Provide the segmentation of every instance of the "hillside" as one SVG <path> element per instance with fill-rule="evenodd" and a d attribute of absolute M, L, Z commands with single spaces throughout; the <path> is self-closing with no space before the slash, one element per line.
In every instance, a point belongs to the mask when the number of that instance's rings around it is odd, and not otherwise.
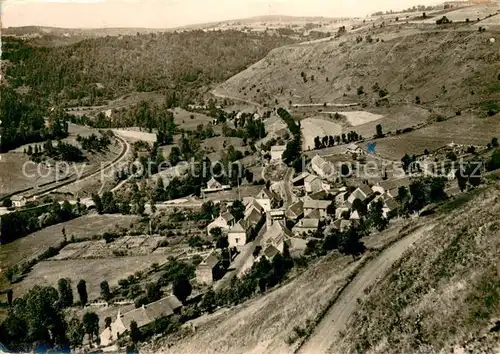
<path fill-rule="evenodd" d="M 372 251 L 353 263 L 352 258 L 332 253 L 283 286 L 265 295 L 235 307 L 221 310 L 196 320 L 191 327 L 196 331 L 180 339 L 166 338 L 142 348 L 141 352 L 182 353 L 202 352 L 207 353 L 293 353 L 307 332 L 312 334 L 305 343 L 314 343 L 316 331 L 323 326 L 326 334 L 319 332 L 320 337 L 330 348 L 332 353 L 353 352 L 358 348 L 375 352 L 413 352 L 420 350 L 431 352 L 462 345 L 470 338 L 469 332 L 476 340 L 489 330 L 500 317 L 499 299 L 500 288 L 497 250 L 499 246 L 498 224 L 500 189 L 497 185 L 484 190 L 477 190 L 444 205 L 438 215 L 405 225 L 400 224 L 382 233 L 368 237 L 364 242 Z M 350 300 L 358 310 L 342 332 L 343 338 L 334 337 L 332 321 L 342 323 L 343 318 L 330 319 L 321 315 L 328 303 L 335 299 L 354 274 L 358 274 L 352 283 L 363 281 L 354 296 L 346 289 Z M 391 267 L 387 260 L 405 249 L 402 258 Z M 487 340 L 492 345 L 499 332 L 488 334 Z M 381 249 L 397 239 L 401 240 L 381 253 Z M 389 265 L 389 275 L 383 277 L 383 272 Z M 324 323 L 314 325 L 316 319 L 324 319 Z M 339 306 L 346 307 L 341 294 Z M 334 338 L 342 344 L 340 351 Z"/>
<path fill-rule="evenodd" d="M 109 37 L 87 39 L 71 45 L 54 47 L 38 47 L 31 42 L 5 36 L 2 57 L 6 66 L 6 81 L 14 87 L 23 87 L 49 99 L 54 103 L 68 103 L 72 105 L 97 105 L 122 95 L 136 91 L 146 92 L 157 91 L 175 93 L 178 100 L 193 100 L 203 86 L 223 81 L 265 56 L 273 48 L 294 42 L 291 38 L 261 34 L 248 34 L 236 31 L 225 31 L 220 33 L 197 31 L 188 31 L 180 33 L 154 33 L 131 36 Z"/>
<path fill-rule="evenodd" d="M 396 353 L 412 351 L 416 348 L 431 352 L 465 346 L 466 351 L 491 353 L 500 351 L 500 330 L 494 322 L 500 320 L 500 265 L 499 261 L 500 235 L 499 215 L 500 211 L 500 190 L 498 184 L 494 188 L 484 191 L 461 207 L 449 213 L 427 239 L 412 249 L 394 266 L 392 271 L 378 284 L 362 302 L 362 306 L 348 324 L 343 337 L 332 352 L 353 352 L 356 348 L 373 353 Z"/>
<path fill-rule="evenodd" d="M 423 26 L 393 22 L 382 27 L 369 26 L 348 32 L 334 39 L 292 45 L 275 49 L 265 58 L 217 87 L 215 92 L 222 95 L 226 94 L 261 103 L 284 105 L 310 103 L 322 104 L 326 102 L 345 103 L 357 102 L 369 107 L 375 107 L 375 101 L 380 99 L 380 90 L 385 90 L 390 106 L 413 103 L 418 95 L 422 106 L 453 112 L 459 109 L 471 109 L 479 115 L 486 114 L 485 102 L 500 100 L 500 82 L 498 78 L 498 63 L 500 59 L 500 42 L 490 43 L 491 32 L 478 32 L 476 26 L 461 24 L 442 27 L 434 25 Z"/>

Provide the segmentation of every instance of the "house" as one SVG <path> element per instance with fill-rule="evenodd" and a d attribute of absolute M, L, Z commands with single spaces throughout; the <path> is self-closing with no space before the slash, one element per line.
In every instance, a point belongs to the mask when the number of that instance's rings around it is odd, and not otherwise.
<path fill-rule="evenodd" d="M 327 190 L 323 189 L 320 189 L 322 190 L 309 194 L 307 197 L 314 200 L 324 200 L 329 196 L 329 192 Z"/>
<path fill-rule="evenodd" d="M 322 190 L 322 182 L 320 178 L 318 176 L 310 174 L 310 175 L 305 178 L 304 181 L 305 191 L 308 193 L 313 193 Z"/>
<path fill-rule="evenodd" d="M 307 172 L 303 172 L 291 180 L 292 183 L 294 187 L 300 187 L 305 185 L 305 180 L 309 175 L 309 173 Z"/>
<path fill-rule="evenodd" d="M 358 210 L 353 210 L 350 215 L 349 220 L 360 220 L 361 218 L 359 213 Z"/>
<path fill-rule="evenodd" d="M 244 246 L 247 242 L 247 241 L 249 234 L 249 228 L 244 220 L 240 220 L 240 221 L 231 227 L 228 233 L 228 239 L 229 247 L 239 247 Z"/>
<path fill-rule="evenodd" d="M 372 190 L 368 185 L 362 184 L 352 192 L 350 196 L 348 197 L 347 201 L 352 204 L 356 198 L 362 201 L 366 200 L 369 197 L 375 193 Z"/>
<path fill-rule="evenodd" d="M 213 221 L 207 226 L 207 232 L 209 236 L 211 231 L 211 230 L 218 227 L 222 229 L 223 233 L 227 233 L 231 227 L 232 226 L 233 226 L 236 221 L 233 215 L 229 212 L 225 212 Z"/>
<path fill-rule="evenodd" d="M 286 244 L 290 247 L 290 239 L 295 235 L 285 226 L 283 221 L 271 221 L 271 225 L 269 225 L 263 237 L 263 241 L 265 246 L 262 248 L 266 249 L 269 245 L 273 245 L 278 251 L 282 253 Z"/>
<path fill-rule="evenodd" d="M 272 146 L 270 152 L 271 157 L 271 161 L 281 161 L 282 159 L 283 152 L 286 150 L 286 146 L 284 145 L 280 145 L 278 146 Z"/>
<path fill-rule="evenodd" d="M 391 213 L 394 213 L 398 208 L 398 203 L 388 194 L 382 194 L 384 195 L 379 195 L 376 197 L 368 204 L 367 209 L 369 210 L 373 207 L 376 202 L 381 201 L 382 201 L 382 212 L 384 217 L 387 218 L 391 216 Z"/>
<path fill-rule="evenodd" d="M 216 180 L 212 177 L 207 183 L 207 189 L 220 189 L 222 188 L 222 184 Z"/>
<path fill-rule="evenodd" d="M 119 309 L 115 320 L 110 327 L 105 328 L 100 335 L 100 342 L 101 346 L 108 346 L 114 343 L 122 333 L 130 329 L 130 324 L 134 321 L 136 322 L 139 328 L 149 325 L 158 318 L 168 317 L 178 313 L 179 315 L 182 304 L 175 295 L 172 295 L 130 311 L 122 315 Z"/>
<path fill-rule="evenodd" d="M 335 170 L 333 165 L 325 160 L 325 159 L 318 155 L 317 155 L 312 158 L 311 163 L 311 169 L 319 176 L 324 179 L 328 179 L 332 180 L 335 179 Z"/>
<path fill-rule="evenodd" d="M 308 234 L 313 233 L 317 231 L 319 226 L 319 219 L 315 218 L 316 219 L 311 219 L 307 218 L 309 219 L 302 219 L 293 227 L 292 232 L 296 235 L 300 235 L 304 236 Z"/>
<path fill-rule="evenodd" d="M 13 206 L 17 208 L 24 207 L 27 201 L 27 200 L 24 196 L 18 195 L 16 195 L 11 198 L 12 204 Z"/>
<path fill-rule="evenodd" d="M 210 285 L 216 280 L 219 271 L 220 261 L 215 251 L 212 251 L 209 255 L 205 257 L 202 261 L 196 268 L 195 272 L 196 278 L 199 283 Z"/>
<path fill-rule="evenodd" d="M 263 254 L 263 256 L 267 258 L 270 262 L 277 254 L 281 253 L 280 252 L 274 245 L 270 244 L 264 249 Z"/>
<path fill-rule="evenodd" d="M 288 219 L 293 220 L 297 220 L 301 218 L 304 214 L 303 201 L 298 201 L 290 205 L 290 206 L 285 213 L 285 215 Z"/>
<path fill-rule="evenodd" d="M 353 143 L 352 143 L 347 146 L 346 153 L 355 154 L 362 154 L 363 152 L 363 151 L 360 147 Z"/>
<path fill-rule="evenodd" d="M 244 219 L 245 225 L 248 227 L 255 227 L 259 224 L 262 219 L 264 214 L 258 209 L 254 207 L 251 207 L 246 209 Z"/>
<path fill-rule="evenodd" d="M 383 194 L 391 190 L 396 190 L 396 195 L 397 197 L 397 192 L 399 188 L 399 187 L 403 186 L 407 187 L 410 185 L 411 181 L 409 177 L 402 177 L 404 178 L 393 179 L 389 180 L 381 181 L 372 186 L 372 191 L 376 193 Z"/>
<path fill-rule="evenodd" d="M 270 191 L 266 188 L 263 188 L 256 196 L 255 198 L 257 202 L 261 205 L 265 213 L 271 210 L 272 206 L 276 199 L 276 196 Z"/>
<path fill-rule="evenodd" d="M 332 225 L 333 227 L 341 232 L 343 232 L 347 231 L 350 227 L 356 223 L 356 221 L 354 220 L 347 220 L 339 219 L 332 223 Z"/>
<path fill-rule="evenodd" d="M 335 218 L 337 219 L 341 219 L 343 218 L 343 214 L 347 212 L 349 213 L 352 205 L 350 205 L 347 201 L 346 203 L 335 208 Z"/>
<path fill-rule="evenodd" d="M 327 215 L 327 209 L 330 204 L 332 204 L 332 200 L 305 200 L 303 206 L 304 210 L 304 214 L 307 218 L 307 215 L 311 212 L 315 210 L 318 210 L 320 219 L 321 218 L 325 218 Z"/>

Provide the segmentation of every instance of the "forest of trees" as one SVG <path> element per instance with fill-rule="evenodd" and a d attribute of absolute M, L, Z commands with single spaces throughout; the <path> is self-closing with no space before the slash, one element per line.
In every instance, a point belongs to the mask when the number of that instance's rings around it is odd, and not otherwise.
<path fill-rule="evenodd" d="M 133 91 L 162 91 L 172 98 L 178 106 L 192 100 L 198 93 L 199 88 L 209 83 L 222 82 L 262 58 L 273 48 L 294 42 L 288 37 L 233 31 L 206 32 L 200 30 L 169 33 L 158 33 L 133 36 L 124 36 L 120 41 L 113 37 L 107 37 L 87 39 L 67 46 L 41 47 L 31 46 L 20 40 L 10 37 L 3 38 L 3 59 L 15 64 L 8 67 L 6 73 L 9 81 L 15 87 L 28 86 L 42 97 L 49 97 L 54 104 L 72 100 L 79 105 L 99 103 Z M 96 85 L 102 83 L 103 87 Z"/>
<path fill-rule="evenodd" d="M 2 118 L 2 126 L 0 130 L 2 139 L 2 144 L 0 144 L 0 152 L 5 152 L 9 150 L 28 143 L 37 142 L 52 138 L 56 139 L 66 137 L 68 134 L 67 116 L 63 111 L 59 110 L 48 111 L 45 103 L 33 95 L 23 95 L 19 94 L 14 90 L 4 85 L 0 85 L 0 115 Z M 45 120 L 47 117 L 47 125 Z"/>

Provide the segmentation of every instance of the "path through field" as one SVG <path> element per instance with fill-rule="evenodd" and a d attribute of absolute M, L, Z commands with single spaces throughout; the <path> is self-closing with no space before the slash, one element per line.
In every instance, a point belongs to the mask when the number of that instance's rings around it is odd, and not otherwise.
<path fill-rule="evenodd" d="M 349 319 L 356 309 L 358 305 L 357 299 L 364 296 L 366 290 L 377 282 L 403 254 L 408 249 L 417 241 L 428 234 L 435 224 L 431 224 L 416 230 L 384 251 L 377 257 L 365 265 L 359 273 L 345 289 L 339 298 L 326 314 L 316 327 L 311 336 L 296 352 L 299 353 L 317 354 L 324 353 L 335 353 L 335 348 L 331 348 L 335 338 L 339 332 L 343 330 Z"/>

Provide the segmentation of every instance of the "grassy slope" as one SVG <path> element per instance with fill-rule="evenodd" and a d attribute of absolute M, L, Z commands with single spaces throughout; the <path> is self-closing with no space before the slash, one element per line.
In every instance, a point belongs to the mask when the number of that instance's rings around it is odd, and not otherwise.
<path fill-rule="evenodd" d="M 487 334 L 486 338 L 480 339 L 500 317 L 500 268 L 498 250 L 500 246 L 500 225 L 498 217 L 500 213 L 500 189 L 498 185 L 472 196 L 463 196 L 463 203 L 456 199 L 451 206 L 457 209 L 446 208 L 443 212 L 448 214 L 440 225 L 432 231 L 433 235 L 406 254 L 383 281 L 373 288 L 358 312 L 352 319 L 342 339 L 335 346 L 335 351 L 349 352 L 359 348 L 377 353 L 415 352 L 416 348 L 431 352 L 464 345 L 468 341 L 466 348 L 476 352 L 480 349 L 489 352 L 500 349 L 494 342 L 499 340 L 499 332 Z"/>
<path fill-rule="evenodd" d="M 217 90 L 258 102 L 274 102 L 276 97 L 281 104 L 296 103 L 309 103 L 311 98 L 313 103 L 334 102 L 365 102 L 370 106 L 378 95 L 371 90 L 376 82 L 389 92 L 391 105 L 414 102 L 416 95 L 420 96 L 422 103 L 434 107 L 473 108 L 485 113 L 484 107 L 477 107 L 476 103 L 499 97 L 497 75 L 500 43 L 488 43 L 492 33 L 479 33 L 474 27 L 464 26 L 455 30 L 443 30 L 432 25 L 424 31 L 402 24 L 349 33 L 337 39 L 318 43 L 293 45 L 275 49 L 265 58 L 222 84 Z M 356 43 L 356 36 L 366 37 L 369 33 L 374 40 L 370 45 L 365 39 L 360 43 Z M 356 90 L 362 85 L 367 95 L 358 96 Z M 305 72 L 308 80 L 305 84 L 300 73 Z M 377 37 L 384 41 L 376 42 Z M 446 92 L 442 90 L 444 84 Z"/>

